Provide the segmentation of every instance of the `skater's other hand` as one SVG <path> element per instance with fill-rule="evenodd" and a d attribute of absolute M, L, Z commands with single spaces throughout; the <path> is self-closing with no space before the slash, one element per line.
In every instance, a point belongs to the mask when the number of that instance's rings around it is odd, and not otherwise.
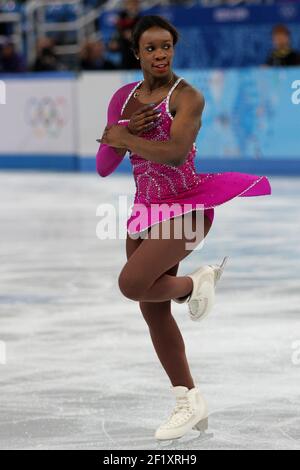
<path fill-rule="evenodd" d="M 116 124 L 112 124 L 114 125 L 106 126 L 105 128 L 101 139 L 97 139 L 98 142 L 103 143 L 116 148 L 126 148 L 126 144 L 125 144 L 124 140 L 128 134 L 128 129 L 124 126 Z"/>

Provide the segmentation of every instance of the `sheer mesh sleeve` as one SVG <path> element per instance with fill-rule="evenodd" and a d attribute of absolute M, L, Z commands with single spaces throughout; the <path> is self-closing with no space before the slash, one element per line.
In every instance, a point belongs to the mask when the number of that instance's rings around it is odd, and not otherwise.
<path fill-rule="evenodd" d="M 121 156 L 114 150 L 114 148 L 106 144 L 101 143 L 99 147 L 98 151 L 96 155 L 96 168 L 99 175 L 103 177 L 107 176 L 113 172 L 121 162 L 125 155 Z M 122 88 L 116 91 L 112 97 L 108 106 L 107 117 L 107 125 L 116 124 L 120 118 L 123 101 L 125 93 L 124 92 L 124 86 Z"/>

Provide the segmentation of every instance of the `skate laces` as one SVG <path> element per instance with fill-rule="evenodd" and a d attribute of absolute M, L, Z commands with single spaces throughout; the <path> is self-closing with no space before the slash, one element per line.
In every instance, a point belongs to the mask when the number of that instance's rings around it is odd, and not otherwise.
<path fill-rule="evenodd" d="M 164 425 L 165 428 L 168 428 L 177 425 L 183 424 L 186 420 L 192 416 L 193 412 L 189 399 L 185 396 L 181 397 L 177 397 L 177 399 L 175 407 L 170 416 L 168 420 Z"/>

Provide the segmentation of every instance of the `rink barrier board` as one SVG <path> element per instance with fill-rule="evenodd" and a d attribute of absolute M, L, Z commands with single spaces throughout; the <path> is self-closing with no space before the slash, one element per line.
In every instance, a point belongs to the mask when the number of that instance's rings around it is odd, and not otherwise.
<path fill-rule="evenodd" d="M 222 159 L 217 158 L 207 159 L 203 158 L 198 160 L 196 156 L 195 165 L 198 173 L 205 173 L 228 172 L 234 171 L 261 175 L 296 176 L 300 176 L 300 160 L 286 160 L 288 159 L 257 161 L 252 160 Z M 5 155 L 0 155 L 0 169 L 5 170 L 33 170 L 56 171 L 85 172 L 96 173 L 96 162 L 95 158 L 79 158 L 75 155 L 65 156 L 67 155 L 37 155 L 31 156 Z M 117 174 L 128 174 L 132 173 L 131 163 L 127 157 L 123 161 L 110 176 Z"/>
<path fill-rule="evenodd" d="M 300 68 L 263 71 L 253 68 L 247 70 L 176 70 L 177 75 L 182 76 L 197 88 L 203 91 L 206 99 L 206 110 L 201 130 L 196 140 L 197 152 L 195 163 L 198 172 L 236 171 L 270 175 L 300 175 L 299 131 L 298 126 L 300 114 L 300 89 L 298 93 L 299 103 L 297 107 L 291 103 L 291 85 L 300 75 Z M 64 73 L 28 74 L 15 76 L 9 75 L 0 75 L 0 79 L 14 85 L 6 105 L 0 107 L 1 126 L 0 153 L 0 169 L 72 171 L 96 172 L 95 156 L 98 148 L 97 140 L 105 126 L 108 102 L 116 89 L 128 83 L 141 79 L 141 71 L 115 72 L 106 71 L 77 74 Z M 65 123 L 56 135 L 50 135 L 46 128 L 40 129 L 36 127 L 36 114 L 30 115 L 32 122 L 28 123 L 28 104 L 49 97 L 54 100 L 59 96 L 68 97 L 64 108 L 58 104 L 57 117 L 64 110 Z M 126 157 L 117 169 L 116 173 L 131 172 L 130 160 Z M 47 105 L 44 111 L 47 116 Z"/>

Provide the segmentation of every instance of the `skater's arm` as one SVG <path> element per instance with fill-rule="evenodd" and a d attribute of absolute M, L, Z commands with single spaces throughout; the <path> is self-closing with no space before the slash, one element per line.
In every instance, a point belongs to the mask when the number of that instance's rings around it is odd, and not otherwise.
<path fill-rule="evenodd" d="M 176 110 L 176 114 L 172 122 L 170 133 L 170 139 L 167 141 L 156 141 L 148 140 L 138 136 L 130 134 L 127 129 L 121 129 L 117 126 L 108 131 L 107 138 L 116 145 L 124 146 L 129 149 L 132 153 L 136 153 L 146 159 L 159 163 L 165 163 L 174 166 L 178 166 L 184 163 L 186 157 L 196 139 L 199 130 L 201 126 L 201 119 L 205 103 L 203 95 L 193 88 L 183 89 L 178 96 L 178 101 Z"/>
<path fill-rule="evenodd" d="M 99 175 L 103 177 L 107 176 L 113 172 L 121 162 L 127 151 L 127 148 L 119 148 L 115 147 L 102 143 L 101 143 L 99 147 L 98 151 L 96 155 L 96 168 Z M 109 125 L 116 124 L 120 118 L 122 105 L 122 90 L 118 89 L 114 94 L 111 99 L 108 107 L 107 116 L 107 126 Z"/>

